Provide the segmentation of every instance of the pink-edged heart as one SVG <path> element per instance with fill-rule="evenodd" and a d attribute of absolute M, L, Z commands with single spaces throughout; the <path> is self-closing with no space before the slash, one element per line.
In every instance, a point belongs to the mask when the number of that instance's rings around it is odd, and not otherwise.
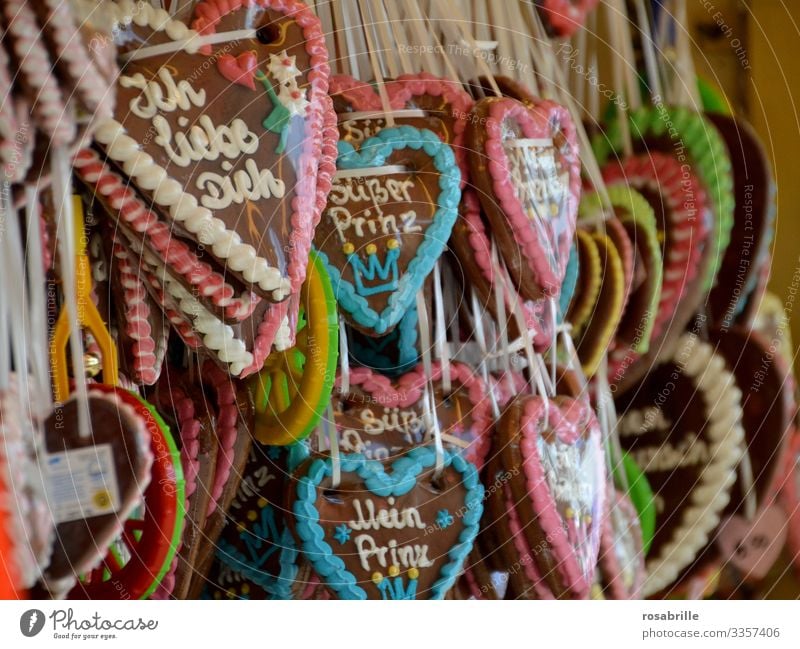
<path fill-rule="evenodd" d="M 343 394 L 341 376 L 337 378 L 337 391 L 334 397 L 334 412 L 341 450 L 347 453 L 361 453 L 368 459 L 386 460 L 396 456 L 411 447 L 431 443 L 433 433 L 427 421 L 424 396 L 427 379 L 422 366 L 417 367 L 393 381 L 367 368 L 355 368 L 350 374 L 348 391 Z M 467 460 L 481 467 L 489 450 L 492 427 L 490 399 L 484 382 L 471 368 L 461 363 L 450 363 L 451 392 L 445 394 L 442 379 L 442 367 L 438 362 L 433 364 L 430 380 L 433 384 L 435 409 L 445 446 L 461 452 Z"/>
<path fill-rule="evenodd" d="M 543 101 L 531 106 L 509 98 L 489 97 L 476 102 L 467 126 L 466 143 L 468 147 L 471 177 L 479 192 L 481 203 L 491 225 L 500 253 L 519 292 L 527 298 L 558 297 L 565 272 L 575 228 L 580 192 L 580 165 L 574 125 L 566 108 L 550 101 Z"/>
<path fill-rule="evenodd" d="M 506 409 L 497 426 L 498 439 L 502 464 L 506 471 L 521 470 L 517 477 L 509 480 L 511 502 L 519 517 L 523 538 L 547 586 L 556 597 L 587 597 L 594 578 L 605 499 L 605 466 L 599 425 L 589 404 L 585 401 L 562 397 L 549 401 L 540 397 L 529 396 L 516 398 Z"/>

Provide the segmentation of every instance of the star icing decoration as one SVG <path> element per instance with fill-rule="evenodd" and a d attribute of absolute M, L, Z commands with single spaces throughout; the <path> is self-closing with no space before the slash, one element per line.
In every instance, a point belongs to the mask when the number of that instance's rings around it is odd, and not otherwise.
<path fill-rule="evenodd" d="M 267 455 L 270 459 L 274 460 L 278 460 L 280 456 L 281 451 L 281 447 L 277 446 L 270 446 L 267 451 Z"/>
<path fill-rule="evenodd" d="M 342 523 L 335 528 L 334 537 L 340 544 L 344 544 L 345 542 L 349 541 L 351 534 L 351 530 L 346 524 Z"/>
<path fill-rule="evenodd" d="M 288 56 L 286 50 L 278 54 L 271 54 L 268 65 L 268 69 L 275 80 L 282 85 L 292 81 L 301 74 L 296 65 L 296 56 Z"/>
<path fill-rule="evenodd" d="M 443 529 L 448 527 L 454 523 L 454 518 L 447 509 L 443 509 L 438 512 L 436 518 L 436 524 L 438 527 Z"/>

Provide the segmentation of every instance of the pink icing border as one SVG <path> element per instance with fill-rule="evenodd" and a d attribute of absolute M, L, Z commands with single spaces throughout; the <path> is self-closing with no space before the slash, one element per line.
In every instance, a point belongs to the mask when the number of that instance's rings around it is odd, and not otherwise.
<path fill-rule="evenodd" d="M 469 113 L 474 102 L 459 83 L 424 72 L 416 74 L 403 74 L 385 84 L 385 88 L 391 110 L 404 109 L 413 98 L 427 94 L 436 97 L 443 97 L 451 106 L 451 116 L 455 118 L 453 129 L 453 141 L 451 145 L 458 165 L 462 173 L 462 187 L 466 184 L 468 177 L 467 151 L 463 144 L 463 139 Z M 371 84 L 360 81 L 348 75 L 333 75 L 330 81 L 330 96 L 339 95 L 359 111 L 372 110 L 384 110 L 379 94 Z"/>
<path fill-rule="evenodd" d="M 519 448 L 524 459 L 523 470 L 531 503 L 535 511 L 542 530 L 549 541 L 561 575 L 568 589 L 582 598 L 587 596 L 592 585 L 593 575 L 582 575 L 569 539 L 566 534 L 543 469 L 537 442 L 546 415 L 549 411 L 548 425 L 564 443 L 572 443 L 583 437 L 588 445 L 594 446 L 595 468 L 601 484 L 605 486 L 603 456 L 600 428 L 589 406 L 578 400 L 561 398 L 557 406 L 553 401 L 548 404 L 540 397 L 529 397 L 525 401 L 519 424 L 520 437 Z M 601 489 L 597 497 L 599 510 L 604 509 L 605 489 Z M 599 527 L 601 521 L 596 519 L 590 525 Z"/>
<path fill-rule="evenodd" d="M 116 239 L 113 244 L 113 255 L 116 260 L 119 273 L 118 281 L 121 285 L 125 302 L 123 306 L 125 322 L 119 324 L 125 327 L 126 334 L 133 341 L 131 354 L 134 359 L 133 378 L 135 382 L 146 385 L 153 385 L 158 379 L 166 350 L 166 341 L 169 331 L 164 327 L 159 341 L 155 341 L 150 323 L 151 310 L 150 305 L 150 296 L 131 262 L 128 251 Z"/>
<path fill-rule="evenodd" d="M 215 392 L 217 412 L 215 431 L 216 431 L 219 445 L 213 486 L 206 515 L 211 516 L 217 507 L 218 501 L 230 476 L 234 457 L 234 447 L 237 439 L 239 414 L 236 402 L 236 392 L 230 376 L 219 368 L 214 362 L 206 361 L 203 365 L 202 380 L 209 384 Z"/>
<path fill-rule="evenodd" d="M 792 560 L 796 570 L 800 575 L 800 493 L 798 487 L 800 467 L 800 432 L 796 428 L 787 453 L 786 467 L 780 493 L 780 502 L 787 514 L 788 524 L 787 544 L 792 554 Z"/>
<path fill-rule="evenodd" d="M 315 208 L 319 200 L 317 177 L 319 165 L 335 164 L 335 155 L 330 162 L 322 159 L 330 155 L 329 147 L 323 146 L 323 132 L 326 114 L 329 74 L 328 55 L 320 20 L 305 4 L 296 0 L 204 0 L 195 6 L 191 27 L 203 35 L 215 34 L 217 24 L 221 18 L 236 10 L 256 6 L 281 13 L 292 18 L 302 29 L 306 51 L 309 56 L 310 67 L 308 72 L 309 92 L 306 125 L 306 136 L 298 162 L 297 181 L 292 205 L 290 245 L 288 272 L 293 292 L 298 292 L 305 279 L 308 259 L 317 220 Z M 203 54 L 211 55 L 211 45 L 200 49 Z"/>
<path fill-rule="evenodd" d="M 485 225 L 481 217 L 479 202 L 473 190 L 466 187 L 462 193 L 462 209 L 460 216 L 466 223 L 469 229 L 469 238 L 470 247 L 473 253 L 473 258 L 470 262 L 474 261 L 484 278 L 489 284 L 490 291 L 494 288 L 495 280 L 491 257 L 491 244 Z M 538 301 L 526 300 L 517 293 L 519 301 L 528 330 L 532 332 L 533 345 L 536 351 L 541 352 L 548 348 L 552 341 L 552 331 L 550 334 L 541 327 L 539 318 L 544 318 L 547 305 L 545 300 Z M 508 320 L 515 321 L 512 311 L 512 302 L 504 295 Z M 484 299 L 490 300 L 494 303 L 492 295 L 485 295 Z M 509 286 L 509 291 L 514 291 L 514 286 Z"/>
<path fill-rule="evenodd" d="M 554 295 L 558 294 L 568 260 L 576 222 L 581 187 L 580 166 L 575 128 L 568 111 L 562 106 L 546 99 L 532 107 L 510 98 L 496 98 L 489 104 L 489 117 L 486 121 L 486 140 L 484 145 L 494 192 L 529 268 L 545 292 Z M 551 137 L 555 129 L 560 129 L 567 141 L 568 153 L 560 152 L 565 161 L 570 179 L 567 194 L 570 201 L 566 211 L 567 227 L 556 249 L 558 269 L 551 269 L 547 261 L 546 244 L 539 241 L 517 196 L 512 181 L 508 160 L 503 144 L 503 123 L 510 119 L 514 120 L 521 126 L 525 138 L 544 138 Z"/>
<path fill-rule="evenodd" d="M 19 182 L 25 177 L 26 169 L 20 169 L 17 158 L 21 158 L 21 153 L 18 153 L 14 143 L 19 129 L 16 111 L 16 105 L 12 95 L 12 81 L 9 75 L 9 58 L 4 48 L 0 47 L 0 159 L 3 165 L 4 177 L 11 182 Z"/>
<path fill-rule="evenodd" d="M 56 78 L 52 73 L 53 67 L 41 37 L 41 31 L 31 5 L 23 0 L 4 0 L 3 5 L 8 38 L 19 62 L 20 74 L 24 76 L 25 82 L 35 94 L 30 103 L 38 125 L 51 140 L 53 146 L 66 146 L 76 138 L 77 131 L 76 125 L 68 112 Z"/>
<path fill-rule="evenodd" d="M 598 561 L 602 568 L 608 584 L 607 588 L 612 598 L 617 600 L 636 599 L 640 598 L 646 574 L 641 536 L 638 519 L 638 514 L 630 499 L 614 488 L 613 502 L 608 503 L 609 507 L 606 512 L 601 530 L 600 539 L 601 543 Z M 610 518 L 610 508 L 615 506 L 625 511 L 624 515 L 631 523 L 629 529 L 633 532 L 636 543 L 636 566 L 634 570 L 634 583 L 630 592 L 621 581 L 622 567 L 619 563 L 614 548 L 614 534 Z"/>
<path fill-rule="evenodd" d="M 514 546 L 520 557 L 519 562 L 522 566 L 525 576 L 530 580 L 539 599 L 548 600 L 556 599 L 540 574 L 534 558 L 530 553 L 520 519 L 514 507 L 513 497 L 509 485 L 503 485 L 504 496 L 509 528 Z M 532 521 L 530 525 L 536 525 Z"/>
<path fill-rule="evenodd" d="M 419 388 L 416 384 L 415 377 L 410 378 L 408 373 L 402 376 L 397 382 L 398 387 L 388 378 L 365 367 L 351 368 L 349 379 L 350 386 L 356 386 L 366 392 L 376 400 L 378 404 L 388 406 L 407 407 L 416 403 L 422 396 Z M 335 387 L 336 391 L 341 395 L 341 372 L 336 376 Z"/>
<path fill-rule="evenodd" d="M 234 289 L 225 279 L 223 275 L 216 271 L 208 264 L 199 260 L 189 247 L 173 235 L 171 227 L 159 220 L 157 214 L 148 208 L 132 187 L 130 181 L 114 171 L 91 149 L 83 149 L 74 157 L 74 169 L 78 177 L 91 191 L 104 198 L 116 213 L 116 217 L 143 239 L 144 243 L 160 258 L 163 263 L 184 279 L 186 283 L 222 311 L 228 319 L 242 320 L 250 316 L 260 298 L 249 292 L 243 293 L 241 297 L 235 295 Z"/>

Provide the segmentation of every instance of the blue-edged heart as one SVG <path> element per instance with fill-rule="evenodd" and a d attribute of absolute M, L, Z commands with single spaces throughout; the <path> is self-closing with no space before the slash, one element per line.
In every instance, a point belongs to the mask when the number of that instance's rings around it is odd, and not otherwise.
<path fill-rule="evenodd" d="M 315 235 L 315 245 L 329 272 L 340 308 L 352 325 L 371 335 L 383 335 L 392 330 L 412 307 L 417 293 L 444 249 L 456 218 L 460 194 L 460 173 L 451 148 L 431 131 L 407 126 L 385 128 L 356 150 L 349 142 L 340 142 L 336 173 L 326 207 Z"/>
<path fill-rule="evenodd" d="M 341 599 L 442 599 L 454 583 L 473 544 L 482 512 L 483 489 L 474 466 L 455 453 L 444 451 L 444 468 L 434 484 L 435 452 L 432 447 L 416 447 L 392 463 L 388 474 L 384 464 L 357 454 L 341 456 L 341 481 L 335 489 L 332 485 L 333 466 L 330 456 L 311 460 L 299 475 L 293 506 L 295 529 L 306 557 L 327 587 Z"/>
<path fill-rule="evenodd" d="M 291 599 L 291 592 L 298 570 L 297 560 L 299 552 L 288 526 L 288 514 L 282 506 L 289 473 L 307 457 L 307 447 L 300 443 L 285 447 L 253 445 L 239 488 L 228 512 L 228 521 L 217 544 L 218 567 L 231 569 L 258 586 L 275 599 Z"/>
<path fill-rule="evenodd" d="M 414 367 L 418 363 L 419 354 L 417 346 L 418 338 L 417 324 L 418 316 L 415 304 L 401 319 L 395 329 L 385 336 L 378 337 L 365 335 L 357 329 L 349 328 L 349 349 L 352 356 L 358 363 L 390 377 L 401 375 Z"/>

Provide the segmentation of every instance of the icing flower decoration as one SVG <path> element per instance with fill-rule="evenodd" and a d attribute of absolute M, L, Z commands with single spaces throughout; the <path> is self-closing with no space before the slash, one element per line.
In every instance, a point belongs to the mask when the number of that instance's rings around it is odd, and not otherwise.
<path fill-rule="evenodd" d="M 347 525 L 343 523 L 335 528 L 334 538 L 341 544 L 343 544 L 349 540 L 351 535 L 351 529 Z"/>
<path fill-rule="evenodd" d="M 303 116 L 309 103 L 305 96 L 305 92 L 300 90 L 294 82 L 288 86 L 282 85 L 278 95 L 278 99 L 289 111 L 291 115 Z"/>
<path fill-rule="evenodd" d="M 438 512 L 436 518 L 436 524 L 438 527 L 443 529 L 448 527 L 454 523 L 454 518 L 447 509 L 443 509 Z"/>
<path fill-rule="evenodd" d="M 278 54 L 271 54 L 269 60 L 268 69 L 273 78 L 282 85 L 292 82 L 301 74 L 299 70 L 296 66 L 296 56 L 288 56 L 286 50 Z"/>

